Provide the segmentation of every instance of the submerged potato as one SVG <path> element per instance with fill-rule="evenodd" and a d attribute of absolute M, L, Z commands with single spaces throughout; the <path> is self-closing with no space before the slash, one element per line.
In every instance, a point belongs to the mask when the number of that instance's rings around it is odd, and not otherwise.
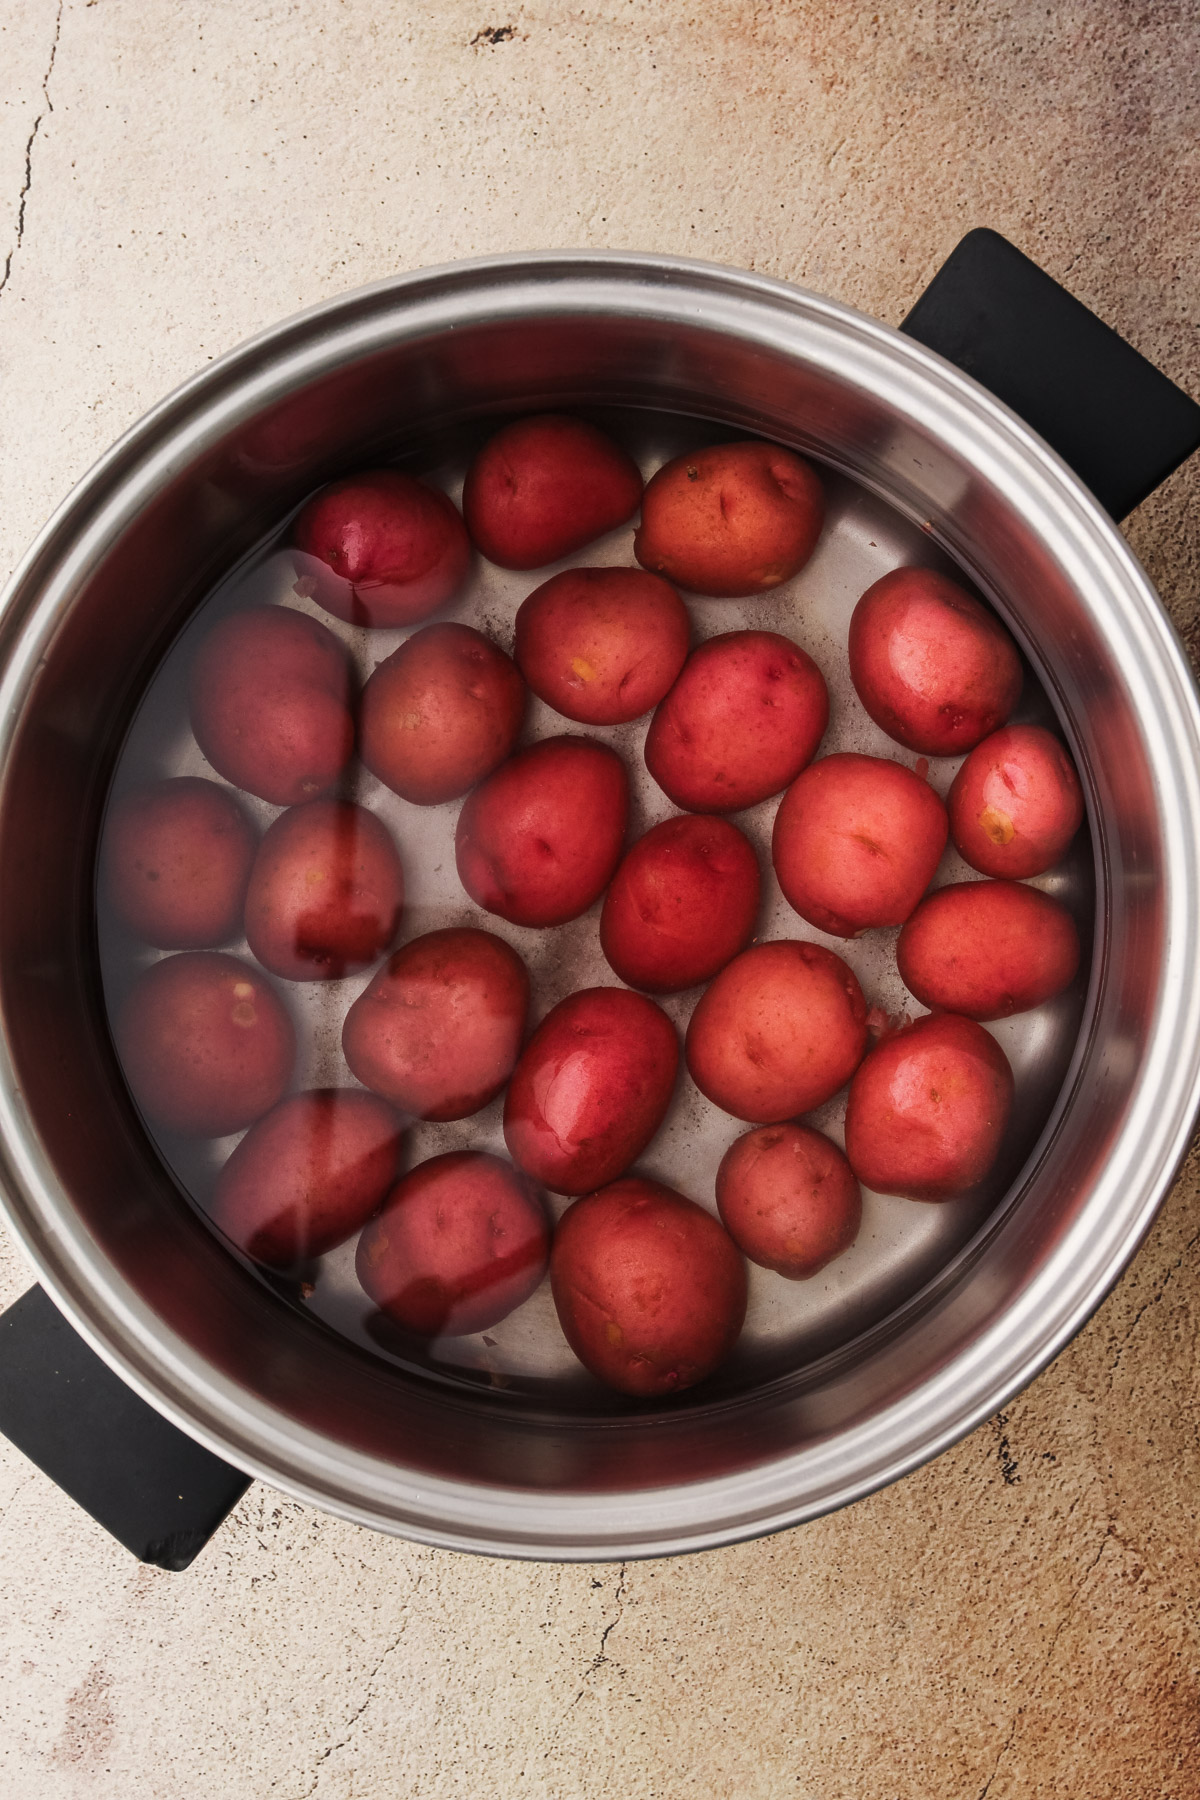
<path fill-rule="evenodd" d="M 711 978 L 748 944 L 758 915 L 761 883 L 757 859 L 748 839 L 732 824 L 721 818 L 694 815 L 662 821 L 636 842 L 622 860 L 606 894 L 600 921 L 600 946 L 613 971 L 630 986 L 657 993 L 678 991 Z"/>
<path fill-rule="evenodd" d="M 940 1013 L 924 1017 L 884 1040 L 865 1058 L 851 1084 L 845 1123 L 847 1157 L 860 1182 L 876 1191 L 926 1201 L 945 1201 L 968 1194 L 986 1178 L 995 1163 L 1012 1108 L 1014 1085 L 1011 1068 L 1000 1046 L 978 1023 L 954 1014 Z"/>
<path fill-rule="evenodd" d="M 716 1199 L 721 1218 L 737 1245 L 750 1260 L 791 1280 L 808 1279 L 851 1246 L 858 1234 L 862 1212 L 861 1191 L 844 1153 L 828 1138 L 812 1128 L 791 1122 L 760 1127 L 737 1139 L 723 1157 L 716 1176 Z"/>
<path fill-rule="evenodd" d="M 744 1322 L 747 1294 L 745 1267 L 732 1241 L 712 1215 L 674 1190 L 648 1180 L 624 1179 L 574 1202 L 560 1220 L 551 1257 L 552 1292 L 563 1332 L 576 1355 L 597 1378 L 624 1394 L 648 1398 L 684 1391 L 714 1371 L 732 1350 Z"/>
<path fill-rule="evenodd" d="M 348 1089 L 323 1089 L 290 1096 L 252 1126 L 225 1162 L 218 1179 L 211 1213 L 214 1223 L 251 1258 L 271 1268 L 285 1269 L 324 1254 L 351 1236 L 371 1216 L 397 1178 L 404 1126 L 396 1112 L 377 1097 Z"/>
<path fill-rule="evenodd" d="M 286 810 L 272 823 L 261 841 L 251 874 L 245 906 L 245 929 L 248 946 L 261 964 L 275 974 L 296 981 L 335 980 L 370 966 L 391 945 L 398 931 L 404 896 L 403 872 L 395 845 L 383 824 L 369 810 L 347 801 L 319 800 Z"/>
<path fill-rule="evenodd" d="M 948 808 L 953 839 L 965 861 L 982 873 L 1000 878 L 1020 879 L 1041 874 L 1059 862 L 1083 822 L 1084 804 L 1078 777 L 1065 747 L 1048 731 L 1034 725 L 1013 725 L 992 734 L 974 749 L 959 771 L 950 790 Z"/>
<path fill-rule="evenodd" d="M 533 692 L 563 715 L 581 723 L 606 725 L 632 721 L 653 708 L 671 687 L 688 653 L 689 617 L 677 593 L 666 581 L 641 569 L 591 567 L 563 571 L 527 596 L 515 616 L 514 656 Z"/>
<path fill-rule="evenodd" d="M 642 493 L 642 477 L 631 457 L 607 435 L 586 421 L 563 415 L 543 414 L 516 421 L 495 434 L 472 461 L 464 484 L 463 511 L 472 540 L 489 560 L 507 569 L 535 569 L 579 550 L 594 539 L 626 522 L 636 512 Z"/>
<path fill-rule="evenodd" d="M 214 948 L 241 935 L 244 897 L 257 842 L 255 829 L 230 791 L 206 780 L 179 776 L 126 792 L 111 808 L 104 827 L 102 862 L 104 892 L 121 922 L 145 942 L 161 949 Z"/>
<path fill-rule="evenodd" d="M 825 497 L 814 469 L 799 456 L 775 444 L 750 441 L 715 446 L 676 458 L 658 471 L 648 484 L 642 502 L 642 522 L 635 536 L 634 552 L 641 565 L 696 593 L 714 597 L 753 595 L 777 586 L 801 570 L 815 547 L 823 522 Z"/>
<path fill-rule="evenodd" d="M 393 1190 L 381 1212 L 362 1231 L 356 1257 L 357 1276 L 369 1297 L 400 1326 L 423 1337 L 468 1335 L 497 1324 L 532 1294 L 545 1275 L 551 1230 L 532 1183 L 500 1157 L 477 1151 L 460 1151 L 434 1157 L 409 1172 Z"/>
<path fill-rule="evenodd" d="M 352 624 L 378 628 L 404 627 L 427 617 L 457 593 L 469 570 L 471 550 L 466 529 L 454 503 L 441 490 L 396 469 L 375 469 L 332 482 L 306 503 L 294 523 L 293 540 L 306 560 L 303 568 L 319 604 L 337 617 Z"/>
<path fill-rule="evenodd" d="M 530 989 L 529 977 L 519 955 L 492 933 L 471 928 L 428 932 L 399 949 L 350 1008 L 343 1027 L 342 1046 L 348 1066 L 358 1079 L 414 1117 L 435 1120 L 460 1119 L 477 1111 L 495 1097 L 513 1071 L 523 1039 Z"/>
<path fill-rule="evenodd" d="M 266 978 L 242 959 L 220 952 L 186 952 L 157 961 L 138 978 L 118 1014 L 114 1032 L 122 1067 L 135 1099 L 153 1124 L 189 1137 L 220 1137 L 246 1128 L 281 1099 L 291 1078 L 297 1045 L 290 1016 Z"/>
<path fill-rule="evenodd" d="M 558 1193 L 581 1194 L 621 1175 L 650 1142 L 667 1112 L 678 1068 L 678 1043 L 674 1026 L 655 1003 L 617 987 L 579 990 L 552 1009 L 533 1034 L 514 1071 L 505 1101 L 504 1138 L 515 1161 L 545 1186 Z"/>
<path fill-rule="evenodd" d="M 1070 913 L 1059 902 L 1033 888 L 1014 882 L 983 881 L 952 884 L 926 896 L 905 924 L 896 946 L 899 972 L 912 993 L 926 1006 L 980 1020 L 995 1020 L 1039 1006 L 1063 991 L 1073 981 L 1080 962 L 1079 935 Z"/>

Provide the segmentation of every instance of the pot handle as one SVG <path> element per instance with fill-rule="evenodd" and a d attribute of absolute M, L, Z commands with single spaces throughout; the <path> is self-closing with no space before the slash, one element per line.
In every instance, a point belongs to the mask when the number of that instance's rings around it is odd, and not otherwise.
<path fill-rule="evenodd" d="M 0 1432 L 140 1560 L 168 1570 L 186 1569 L 247 1488 L 251 1478 L 215 1456 L 150 1407 L 92 1351 L 39 1286 L 32 1287 L 0 1316 Z"/>
<path fill-rule="evenodd" d="M 1114 518 L 1120 521 L 1200 445 L 1200 406 L 1069 293 L 997 232 L 979 227 L 962 238 L 899 328 L 971 375 L 1015 411 L 1059 453 Z"/>

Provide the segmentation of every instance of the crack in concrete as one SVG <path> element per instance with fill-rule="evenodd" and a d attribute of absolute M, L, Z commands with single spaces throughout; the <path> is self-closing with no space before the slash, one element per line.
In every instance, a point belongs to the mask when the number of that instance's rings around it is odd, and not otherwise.
<path fill-rule="evenodd" d="M 1110 1521 L 1106 1526 L 1099 1548 L 1072 1591 L 1052 1635 L 1041 1667 L 1034 1682 L 1031 1697 L 1036 1694 L 1052 1664 L 1059 1639 L 1075 1607 L 1084 1588 L 1098 1564 L 1110 1540 L 1117 1536 L 1114 1526 Z M 1014 1742 L 1021 1717 L 1025 1709 L 1023 1705 L 1017 1708 L 1007 1735 L 998 1752 L 992 1771 L 976 1799 L 986 1800 L 1005 1756 Z"/>
<path fill-rule="evenodd" d="M 606 1654 L 606 1647 L 610 1634 L 621 1621 L 623 1614 L 623 1600 L 626 1588 L 627 1563 L 621 1562 L 619 1569 L 619 1574 L 614 1596 L 615 1613 L 613 1618 L 605 1625 L 600 1637 L 599 1647 L 585 1673 L 579 1690 L 567 1711 L 582 1699 L 591 1678 L 609 1659 Z"/>
<path fill-rule="evenodd" d="M 15 239 L 5 258 L 0 280 L 0 296 L 8 284 L 14 260 L 23 242 L 27 204 L 32 182 L 32 167 L 33 149 L 45 117 L 54 110 L 48 90 L 56 59 L 61 30 L 64 0 L 58 0 L 54 34 L 48 61 L 41 85 L 42 108 L 36 116 L 25 147 L 23 183 L 18 196 L 17 217 Z"/>
<path fill-rule="evenodd" d="M 404 1622 L 393 1641 L 381 1653 L 367 1678 L 365 1698 L 343 1725 L 341 1738 L 319 1753 L 314 1768 L 311 1784 L 300 1800 L 310 1800 L 319 1785 L 323 1768 L 331 1756 L 348 1744 L 356 1725 L 375 1698 L 374 1683 L 383 1665 L 398 1647 L 411 1622 L 410 1609 L 412 1601 L 422 1585 L 426 1572 L 423 1568 L 417 1575 L 404 1602 L 405 1614 Z"/>
<path fill-rule="evenodd" d="M 1145 1314 L 1162 1299 L 1166 1289 L 1189 1255 L 1200 1242 L 1200 1230 L 1188 1240 L 1180 1254 L 1170 1265 L 1153 1291 L 1137 1312 L 1122 1338 L 1110 1367 L 1110 1389 L 1126 1348 Z"/>

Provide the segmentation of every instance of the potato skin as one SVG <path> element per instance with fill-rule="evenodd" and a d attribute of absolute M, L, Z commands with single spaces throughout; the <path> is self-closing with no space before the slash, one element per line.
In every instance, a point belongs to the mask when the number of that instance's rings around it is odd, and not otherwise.
<path fill-rule="evenodd" d="M 688 653 L 690 626 L 685 606 L 669 583 L 641 569 L 607 567 L 572 569 L 550 578 L 524 600 L 515 617 L 514 656 L 526 680 L 537 696 L 568 718 L 582 723 L 605 725 L 633 721 L 659 703 L 678 675 Z"/>
<path fill-rule="evenodd" d="M 462 807 L 456 831 L 456 865 L 465 890 L 478 905 L 516 924 L 534 926 L 558 925 L 585 912 L 605 889 L 620 859 L 628 820 L 629 790 L 624 764 L 613 750 L 580 737 L 547 738 L 512 757 L 470 794 Z"/>
<path fill-rule="evenodd" d="M 353 671 L 348 657 L 336 637 L 316 620 L 287 607 L 258 607 L 222 619 L 201 643 L 192 666 L 189 688 L 190 714 L 194 736 L 208 761 L 227 781 L 275 805 L 292 805 L 317 797 L 333 784 L 354 753 Z"/>
<path fill-rule="evenodd" d="M 355 1263 L 359 1281 L 373 1302 L 405 1329 L 423 1337 L 468 1335 L 498 1323 L 532 1294 L 546 1273 L 551 1229 L 532 1183 L 503 1159 L 483 1152 L 463 1151 L 436 1156 L 415 1167 L 395 1186 L 382 1211 L 364 1227 Z"/>
<path fill-rule="evenodd" d="M 678 1068 L 678 1041 L 673 1024 L 653 1002 L 620 988 L 595 988 L 576 991 L 552 1009 L 533 1034 L 514 1070 L 504 1105 L 504 1136 L 513 1160 L 552 1192 L 576 1195 L 604 1185 L 624 1172 L 652 1139 L 669 1107 Z"/>
<path fill-rule="evenodd" d="M 500 1091 L 516 1064 L 524 1034 L 530 994 L 529 976 L 519 955 L 493 933 L 470 928 L 429 932 L 400 948 L 347 1011 L 341 1040 L 346 1062 L 359 1081 L 414 1117 L 435 1120 L 458 1119 L 480 1110 Z"/>
<path fill-rule="evenodd" d="M 366 767 L 394 792 L 414 804 L 431 805 L 460 797 L 499 766 L 510 753 L 523 725 L 527 700 L 525 684 L 513 661 L 483 634 L 465 625 L 447 623 L 429 626 L 414 634 L 372 672 L 363 690 L 359 723 L 360 753 Z"/>
<path fill-rule="evenodd" d="M 1035 889 L 1014 882 L 981 881 L 955 884 L 938 889 L 923 900 L 903 927 L 896 947 L 899 972 L 912 993 L 927 1007 L 983 1021 L 999 1019 L 1039 1006 L 1064 990 L 1073 980 L 1080 962 L 1080 943 L 1075 923 L 1064 905 Z"/>
<path fill-rule="evenodd" d="M 1079 779 L 1067 751 L 1051 733 L 1034 725 L 1013 725 L 992 734 L 974 749 L 956 776 L 948 798 L 951 832 L 962 857 L 983 874 L 1017 880 L 1042 873 L 1058 863 L 1083 821 L 1084 805 Z"/>
<path fill-rule="evenodd" d="M 642 500 L 642 522 L 635 536 L 634 552 L 639 563 L 692 592 L 712 597 L 734 597 L 761 593 L 786 581 L 804 566 L 816 545 L 824 518 L 824 497 L 819 477 L 805 460 L 778 445 L 751 441 L 718 445 L 674 459 L 652 476 Z"/>
<path fill-rule="evenodd" d="M 427 617 L 452 598 L 465 581 L 471 558 L 470 540 L 459 512 L 446 494 L 424 482 L 392 468 L 367 471 L 329 484 L 306 503 L 293 524 L 293 541 L 300 552 L 315 563 L 304 571 L 314 586 L 314 599 L 333 615 L 353 625 L 382 628 L 407 626 Z"/>
<path fill-rule="evenodd" d="M 195 951 L 158 960 L 137 979 L 118 1014 L 114 1034 L 124 1073 L 138 1105 L 155 1124 L 186 1137 L 220 1137 L 246 1128 L 281 1099 L 291 1078 L 296 1052 L 295 1033 L 287 1011 L 266 978 L 247 963 L 226 953 Z"/>
<path fill-rule="evenodd" d="M 628 1177 L 574 1202 L 560 1220 L 551 1256 L 552 1292 L 562 1329 L 572 1349 L 594 1376 L 617 1391 L 642 1399 L 683 1391 L 709 1375 L 731 1353 L 744 1321 L 747 1296 L 746 1269 L 732 1241 L 709 1212 L 673 1190 L 651 1181 Z"/>
<path fill-rule="evenodd" d="M 241 935 L 243 904 L 257 840 L 255 829 L 230 791 L 202 778 L 180 777 L 159 781 L 124 794 L 110 809 L 104 828 L 102 847 L 103 890 L 120 922 L 145 942 L 163 950 L 213 948 Z"/>
<path fill-rule="evenodd" d="M 791 1280 L 806 1280 L 851 1246 L 859 1230 L 862 1212 L 861 1189 L 844 1154 L 832 1141 L 814 1129 L 792 1122 L 756 1128 L 735 1141 L 723 1158 L 716 1176 L 716 1199 L 721 1218 L 734 1241 L 750 1260 Z"/>
<path fill-rule="evenodd" d="M 882 1041 L 865 1059 L 850 1085 L 845 1126 L 847 1158 L 861 1183 L 879 1192 L 936 1202 L 965 1195 L 983 1181 L 994 1164 L 1011 1111 L 1014 1086 L 1012 1072 L 1002 1049 L 980 1024 L 954 1014 L 940 1013 L 926 1016 Z"/>
<path fill-rule="evenodd" d="M 725 967 L 702 996 L 690 1019 L 684 1051 L 692 1079 L 709 1100 L 734 1116 L 755 1123 L 777 1123 L 822 1104 L 848 1081 L 864 1055 L 867 1039 L 867 1006 L 855 975 L 836 953 L 807 941 L 785 940 L 752 946 Z"/>
<path fill-rule="evenodd" d="M 545 414 L 521 419 L 501 429 L 476 456 L 467 473 L 463 494 L 463 512 L 471 538 L 487 558 L 502 567 L 518 570 L 535 569 L 567 555 L 627 521 L 637 509 L 644 487 L 638 466 L 621 447 L 594 425 L 565 415 Z"/>
<path fill-rule="evenodd" d="M 1008 719 L 1020 696 L 1023 670 L 1013 639 L 993 614 L 958 584 L 926 568 L 895 569 L 868 588 L 854 609 L 849 632 L 849 660 L 853 683 L 870 717 L 897 742 L 926 755 L 955 756 L 969 750 Z"/>
<path fill-rule="evenodd" d="M 218 1179 L 210 1215 L 220 1230 L 255 1261 L 283 1270 L 335 1248 L 367 1221 L 398 1177 L 404 1125 L 394 1110 L 377 1097 L 348 1089 L 323 1089 L 292 1095 L 253 1125 L 228 1158 Z"/>
<path fill-rule="evenodd" d="M 404 896 L 404 877 L 398 853 L 387 830 L 370 811 L 351 802 L 318 799 L 280 814 L 263 836 L 252 869 L 245 906 L 245 934 L 252 953 L 272 973 L 294 981 L 333 980 L 369 967 L 392 944 L 399 928 Z"/>
<path fill-rule="evenodd" d="M 840 753 L 820 759 L 797 777 L 778 808 L 773 830 L 772 857 L 781 888 L 790 905 L 808 922 L 830 934 L 850 938 L 869 928 L 900 925 L 909 916 L 932 879 L 947 843 L 948 825 L 945 806 L 927 782 L 898 763 L 854 753 Z"/>
<path fill-rule="evenodd" d="M 654 993 L 675 992 L 708 980 L 749 943 L 758 914 L 761 885 L 757 857 L 745 836 L 725 819 L 692 815 L 664 821 L 643 835 L 625 855 L 606 893 L 599 926 L 601 949 L 613 970 L 627 985 Z"/>
<path fill-rule="evenodd" d="M 651 775 L 677 807 L 699 812 L 728 812 L 747 807 L 783 790 L 813 758 L 828 723 L 829 705 L 826 684 L 815 662 L 796 643 L 772 631 L 738 631 L 709 639 L 692 652 L 675 684 L 655 712 L 645 742 L 644 758 Z"/>

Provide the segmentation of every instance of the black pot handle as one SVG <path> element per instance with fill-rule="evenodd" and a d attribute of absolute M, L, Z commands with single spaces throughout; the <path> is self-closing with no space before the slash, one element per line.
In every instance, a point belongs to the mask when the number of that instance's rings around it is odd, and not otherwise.
<path fill-rule="evenodd" d="M 140 1560 L 170 1570 L 186 1569 L 247 1488 L 251 1479 L 192 1440 L 139 1397 L 86 1344 L 40 1287 L 32 1287 L 0 1316 L 0 1430 L 78 1504 Z"/>
<path fill-rule="evenodd" d="M 900 328 L 966 370 L 1007 403 L 1062 454 L 1115 518 L 1123 517 L 1200 444 L 1200 408 L 1119 337 L 998 234 L 981 228 L 963 238 Z M 137 1557 L 166 1569 L 186 1568 L 249 1485 L 249 1478 L 200 1446 L 133 1393 L 84 1342 L 36 1286 L 0 1316 L 0 1431 Z"/>
<path fill-rule="evenodd" d="M 1014 410 L 1060 454 L 1115 519 L 1123 519 L 1200 445 L 1200 407 L 1111 329 L 998 233 L 981 227 L 964 236 L 899 328 L 966 371 Z"/>

